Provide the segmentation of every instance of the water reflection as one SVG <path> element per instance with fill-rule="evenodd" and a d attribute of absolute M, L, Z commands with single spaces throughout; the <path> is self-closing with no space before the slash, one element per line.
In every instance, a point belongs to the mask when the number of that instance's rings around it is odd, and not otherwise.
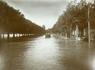
<path fill-rule="evenodd" d="M 39 37 L 37 38 L 30 38 L 30 40 L 28 41 L 11 42 L 5 42 L 4 44 L 0 45 L 0 70 L 95 70 L 95 49 L 93 48 L 86 48 L 88 47 L 86 42 L 77 42 L 70 40 L 57 39 L 52 37 L 50 38 Z M 92 45 L 93 47 L 95 46 L 93 45 Z"/>
<path fill-rule="evenodd" d="M 95 70 L 95 58 L 93 58 L 91 62 L 92 70 Z"/>
<path fill-rule="evenodd" d="M 24 56 L 24 52 L 26 48 L 26 46 L 25 48 L 26 44 L 24 44 L 28 42 L 11 42 L 9 43 L 5 43 L 1 46 L 0 47 L 0 55 L 1 55 L 3 56 L 0 56 L 1 60 L 0 66 L 0 70 L 18 70 L 20 70 L 18 69 L 23 70 L 24 66 L 23 62 L 25 62 L 23 60 Z M 3 69 L 1 69 L 1 68 L 2 68 Z"/>
<path fill-rule="evenodd" d="M 42 37 L 38 38 L 37 38 L 33 44 L 33 46 L 30 45 L 26 52 L 25 53 L 26 57 L 25 55 L 25 60 L 29 68 L 31 68 L 32 65 L 32 69 L 35 70 L 49 70 L 47 69 L 54 70 L 59 70 L 60 68 L 58 61 L 58 53 L 59 51 L 56 43 L 56 39 L 52 38 L 48 39 L 49 38 L 46 39 Z"/>
<path fill-rule="evenodd" d="M 4 59 L 2 55 L 0 55 L 0 70 L 3 70 L 4 68 Z"/>
<path fill-rule="evenodd" d="M 95 70 L 95 49 L 93 48 L 94 49 L 90 49 L 90 56 L 89 59 L 90 57 L 89 62 L 91 69 L 91 70 Z"/>

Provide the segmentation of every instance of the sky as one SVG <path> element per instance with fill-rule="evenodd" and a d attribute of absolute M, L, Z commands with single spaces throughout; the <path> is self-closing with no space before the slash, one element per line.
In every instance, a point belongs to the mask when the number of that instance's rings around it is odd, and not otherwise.
<path fill-rule="evenodd" d="M 21 13 L 22 12 L 24 14 L 25 18 L 29 19 L 30 20 L 36 24 L 40 26 L 41 26 L 45 25 L 46 27 L 46 29 L 51 28 L 52 28 L 54 24 L 55 24 L 58 19 L 58 18 L 63 12 L 66 8 L 66 7 L 70 1 L 74 1 L 72 0 L 5 0 L 9 5 L 14 7 L 15 9 L 19 9 Z"/>

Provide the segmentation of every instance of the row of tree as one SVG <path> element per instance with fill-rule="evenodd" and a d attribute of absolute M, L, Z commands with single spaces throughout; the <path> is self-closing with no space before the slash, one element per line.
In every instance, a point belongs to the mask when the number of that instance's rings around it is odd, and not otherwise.
<path fill-rule="evenodd" d="M 45 30 L 39 26 L 35 24 L 29 20 L 23 17 L 25 16 L 18 10 L 14 9 L 14 8 L 9 6 L 6 2 L 0 0 L 0 33 L 28 33 L 37 34 L 41 34 L 45 33 Z"/>
<path fill-rule="evenodd" d="M 90 21 L 91 29 L 95 29 L 95 2 L 92 3 L 88 2 L 84 1 L 86 0 L 81 0 L 81 1 L 77 3 L 78 2 L 73 1 L 75 2 L 70 2 L 67 7 L 66 10 L 67 11 L 64 11 L 62 15 L 61 15 L 56 23 L 53 28 L 53 32 L 64 32 L 68 34 L 69 36 L 70 34 L 70 33 L 74 31 L 76 28 L 77 25 L 78 27 L 80 32 L 83 37 L 83 33 L 84 29 L 88 30 L 88 21 Z M 89 11 L 89 15 L 88 14 L 88 9 Z M 88 20 L 88 15 L 89 17 L 89 18 Z"/>

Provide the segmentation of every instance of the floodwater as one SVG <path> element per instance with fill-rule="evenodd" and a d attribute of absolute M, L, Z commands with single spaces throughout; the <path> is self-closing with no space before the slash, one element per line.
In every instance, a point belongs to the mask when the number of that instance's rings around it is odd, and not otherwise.
<path fill-rule="evenodd" d="M 95 70 L 95 55 L 94 44 L 91 45 L 91 47 L 90 49 L 87 42 L 85 42 L 70 40 L 58 39 L 53 37 L 51 38 L 45 38 L 42 36 L 43 37 L 31 38 L 31 39 L 27 41 L 9 42 L 2 43 L 0 46 L 0 70 Z"/>

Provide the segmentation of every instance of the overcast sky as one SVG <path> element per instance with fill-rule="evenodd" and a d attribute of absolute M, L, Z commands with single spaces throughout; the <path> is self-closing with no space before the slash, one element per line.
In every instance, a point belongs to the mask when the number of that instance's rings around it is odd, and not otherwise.
<path fill-rule="evenodd" d="M 34 22 L 39 25 L 41 26 L 44 25 L 47 27 L 45 28 L 51 28 L 56 22 L 58 18 L 63 12 L 63 9 L 64 11 L 68 3 L 69 2 L 72 0 L 6 0 L 4 1 L 9 2 L 7 3 L 15 8 L 20 10 L 25 16 L 25 17 L 33 22 Z"/>

